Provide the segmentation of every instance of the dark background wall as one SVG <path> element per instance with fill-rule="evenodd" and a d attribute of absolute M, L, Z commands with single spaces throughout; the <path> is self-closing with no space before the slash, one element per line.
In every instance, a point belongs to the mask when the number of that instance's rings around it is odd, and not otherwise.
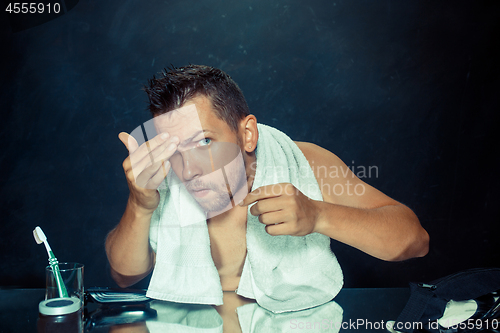
<path fill-rule="evenodd" d="M 116 225 L 125 207 L 128 191 L 121 165 L 128 153 L 116 136 L 121 131 L 130 131 L 149 118 L 141 86 L 148 78 L 168 65 L 205 64 L 224 69 L 239 83 L 257 120 L 279 128 L 296 140 L 313 142 L 336 153 L 350 166 L 376 166 L 379 173 L 363 179 L 414 210 L 431 236 L 430 253 L 424 258 L 398 263 L 383 262 L 335 241 L 331 244 L 344 270 L 348 287 L 406 286 L 410 280 L 427 281 L 465 268 L 500 265 L 497 225 L 499 220 L 498 138 L 494 113 L 498 113 L 500 88 L 499 43 L 500 6 L 498 1 L 383 1 L 339 0 L 205 1 L 183 0 L 161 1 L 106 1 L 82 0 L 67 13 L 43 24 L 23 30 L 1 13 L 0 166 L 0 287 L 43 287 L 46 251 L 32 239 L 32 229 L 40 224 L 60 261 L 82 261 L 86 266 L 86 287 L 111 285 L 103 246 L 106 233 Z"/>

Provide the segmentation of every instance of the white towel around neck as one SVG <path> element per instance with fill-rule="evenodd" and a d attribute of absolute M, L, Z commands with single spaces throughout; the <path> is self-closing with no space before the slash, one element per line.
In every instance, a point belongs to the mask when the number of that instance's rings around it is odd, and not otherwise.
<path fill-rule="evenodd" d="M 265 225 L 259 222 L 257 217 L 250 214 L 248 209 L 247 220 L 247 253 L 237 293 L 245 297 L 255 299 L 259 305 L 273 312 L 297 311 L 326 303 L 335 297 L 343 286 L 343 275 L 338 261 L 330 249 L 330 240 L 327 236 L 315 233 L 300 237 L 294 236 L 271 236 L 265 230 Z M 222 305 L 222 290 L 219 276 L 211 255 L 210 242 L 206 220 L 203 213 L 195 201 L 182 186 L 176 186 L 179 181 L 172 170 L 167 177 L 168 188 L 160 189 L 160 203 L 151 220 L 150 241 L 156 255 L 156 263 L 147 293 L 148 297 L 175 302 Z M 312 200 L 322 200 L 322 195 L 309 163 L 295 143 L 283 133 L 271 127 L 258 124 L 259 137 L 256 150 L 257 168 L 252 189 L 279 183 L 291 183 Z"/>

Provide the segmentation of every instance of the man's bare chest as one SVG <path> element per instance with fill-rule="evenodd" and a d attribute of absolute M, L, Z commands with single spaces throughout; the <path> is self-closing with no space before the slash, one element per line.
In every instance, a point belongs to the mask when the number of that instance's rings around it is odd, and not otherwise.
<path fill-rule="evenodd" d="M 226 291 L 233 291 L 237 289 L 245 261 L 247 251 L 246 244 L 246 239 L 247 217 L 248 212 L 246 207 L 237 206 L 226 212 L 207 221 L 208 230 L 210 239 L 210 244 L 213 261 L 219 273 L 222 289 Z"/>
<path fill-rule="evenodd" d="M 225 226 L 209 226 L 209 231 L 211 251 L 214 262 L 220 274 L 234 274 L 241 273 L 246 254 L 246 228 L 242 226 L 235 227 Z"/>

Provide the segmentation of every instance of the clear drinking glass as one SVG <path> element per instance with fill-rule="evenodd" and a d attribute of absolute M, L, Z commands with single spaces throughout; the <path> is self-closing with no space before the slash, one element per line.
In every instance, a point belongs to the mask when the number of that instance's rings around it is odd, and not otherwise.
<path fill-rule="evenodd" d="M 84 287 L 84 265 L 80 263 L 70 262 L 63 262 L 58 264 L 63 283 L 66 288 L 69 297 L 77 297 L 81 302 L 83 307 Z M 46 292 L 45 299 L 59 298 L 60 296 L 55 277 L 51 266 L 46 266 Z"/>

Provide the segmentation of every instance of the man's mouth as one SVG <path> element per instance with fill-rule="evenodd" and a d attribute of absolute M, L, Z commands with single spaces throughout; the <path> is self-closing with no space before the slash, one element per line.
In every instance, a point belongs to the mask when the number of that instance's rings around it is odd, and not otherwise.
<path fill-rule="evenodd" d="M 191 188 L 187 190 L 196 197 L 200 198 L 205 196 L 212 190 L 209 188 Z"/>

